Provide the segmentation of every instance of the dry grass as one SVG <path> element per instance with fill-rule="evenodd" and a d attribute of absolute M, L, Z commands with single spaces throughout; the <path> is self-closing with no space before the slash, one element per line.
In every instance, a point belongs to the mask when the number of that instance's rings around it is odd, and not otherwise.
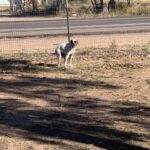
<path fill-rule="evenodd" d="M 50 56 L 43 48 L 39 51 L 30 51 L 30 53 L 25 49 L 13 54 L 8 51 L 1 53 L 0 62 L 0 149 L 23 150 L 70 150 L 100 150 L 104 149 L 115 150 L 139 150 L 148 150 L 150 146 L 149 118 L 150 112 L 150 96 L 149 92 L 150 88 L 150 60 L 148 56 L 150 55 L 150 43 L 135 45 L 128 45 L 120 47 L 117 40 L 115 44 L 110 42 L 107 47 L 90 47 L 80 49 L 75 57 L 73 69 L 65 70 L 63 67 L 59 69 L 55 66 L 56 61 L 54 56 Z"/>
<path fill-rule="evenodd" d="M 79 1 L 71 1 L 70 4 L 70 14 L 74 14 L 74 12 L 77 16 L 88 17 L 93 17 L 93 15 L 98 17 L 109 16 L 122 16 L 139 15 L 150 15 L 150 2 L 147 0 L 137 0 L 131 1 L 131 6 L 129 7 L 127 7 L 127 2 L 126 0 L 122 0 L 116 1 L 116 10 L 110 12 L 106 14 L 101 13 L 95 14 L 93 10 L 92 5 L 90 0 L 86 0 L 82 1 L 81 0 Z M 108 5 L 109 0 L 104 0 L 105 5 Z"/>

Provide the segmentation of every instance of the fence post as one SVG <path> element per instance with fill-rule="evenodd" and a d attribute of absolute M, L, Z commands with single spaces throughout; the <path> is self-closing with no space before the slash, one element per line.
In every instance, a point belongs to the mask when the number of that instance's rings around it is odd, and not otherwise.
<path fill-rule="evenodd" d="M 68 9 L 69 7 L 68 0 L 66 0 L 66 12 L 67 20 L 67 24 L 68 36 L 68 43 L 70 40 L 70 32 L 69 19 Z"/>

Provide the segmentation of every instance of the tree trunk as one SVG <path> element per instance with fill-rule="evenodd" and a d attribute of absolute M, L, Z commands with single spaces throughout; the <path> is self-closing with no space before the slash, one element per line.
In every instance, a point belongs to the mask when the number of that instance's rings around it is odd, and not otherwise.
<path fill-rule="evenodd" d="M 114 0 L 109 0 L 108 7 L 109 10 L 115 10 L 116 8 L 116 1 Z"/>
<path fill-rule="evenodd" d="M 97 3 L 97 0 L 91 0 L 91 2 L 93 6 L 94 12 L 97 13 L 104 11 L 103 10 L 103 0 L 99 0 Z"/>
<path fill-rule="evenodd" d="M 131 0 L 127 0 L 127 6 L 130 6 L 131 2 Z"/>
<path fill-rule="evenodd" d="M 11 12 L 15 11 L 15 7 L 14 9 L 15 5 L 15 1 L 14 0 L 10 0 L 10 11 L 13 11 Z"/>
<path fill-rule="evenodd" d="M 32 0 L 32 5 L 33 11 L 37 11 L 38 9 L 37 0 Z"/>

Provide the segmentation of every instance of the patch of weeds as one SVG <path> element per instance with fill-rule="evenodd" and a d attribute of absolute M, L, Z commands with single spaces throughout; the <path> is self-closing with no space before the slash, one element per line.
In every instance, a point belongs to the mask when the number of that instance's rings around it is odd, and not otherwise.
<path fill-rule="evenodd" d="M 97 64 L 93 65 L 89 68 L 90 70 L 95 72 L 99 72 L 101 68 L 101 64 Z"/>
<path fill-rule="evenodd" d="M 110 57 L 116 57 L 118 53 L 118 47 L 115 40 L 114 39 L 111 43 L 111 44 L 108 49 L 108 53 Z"/>
<path fill-rule="evenodd" d="M 6 73 L 12 72 L 10 73 L 25 72 L 37 72 L 38 69 L 36 65 L 30 63 L 29 61 L 16 59 L 3 59 L 4 60 L 1 60 L 0 71 L 1 73 L 8 72 Z"/>
<path fill-rule="evenodd" d="M 61 73 L 67 73 L 68 72 L 67 68 L 66 70 L 64 66 L 58 67 L 57 65 L 53 65 L 49 64 L 51 65 L 48 64 L 45 68 L 47 68 L 48 71 L 51 71 Z M 44 66 L 45 66 L 45 65 L 44 64 Z"/>
<path fill-rule="evenodd" d="M 144 67 L 143 64 L 136 64 L 126 63 L 124 64 L 116 64 L 117 69 L 118 68 L 129 69 L 140 69 Z"/>
<path fill-rule="evenodd" d="M 118 53 L 119 56 L 124 56 L 129 57 L 127 56 L 138 57 L 144 57 L 148 55 L 149 53 L 150 55 L 150 45 L 148 44 L 146 44 L 141 46 L 137 45 L 130 45 L 124 49 L 120 50 Z"/>
<path fill-rule="evenodd" d="M 83 55 L 90 55 L 91 51 L 91 49 L 90 48 L 86 48 L 78 54 Z"/>
<path fill-rule="evenodd" d="M 103 69 L 108 70 L 116 70 L 125 69 L 127 70 L 140 69 L 148 68 L 150 66 L 146 64 L 142 64 L 138 63 L 140 64 L 125 63 L 108 62 L 103 62 L 105 63 L 95 65 L 93 66 L 87 66 L 89 67 L 85 69 L 87 69 L 95 72 L 100 72 L 98 71 Z"/>
<path fill-rule="evenodd" d="M 81 6 L 79 10 L 78 11 L 78 12 L 80 15 L 85 14 L 92 14 L 92 12 L 91 7 L 83 6 Z"/>
<path fill-rule="evenodd" d="M 79 69 L 77 68 L 73 68 L 72 70 L 72 68 L 68 70 L 67 71 L 68 74 L 75 75 L 80 74 Z"/>
<path fill-rule="evenodd" d="M 146 83 L 150 85 L 150 79 L 148 79 L 147 78 Z"/>
<path fill-rule="evenodd" d="M 150 6 L 146 4 L 133 4 L 133 5 L 127 8 L 127 12 L 126 13 L 130 15 L 149 15 L 150 13 Z"/>
<path fill-rule="evenodd" d="M 23 59 L 29 59 L 27 60 L 31 59 L 32 55 L 24 52 L 19 52 L 15 54 L 14 57 L 15 57 L 22 60 Z"/>
<path fill-rule="evenodd" d="M 100 74 L 101 71 L 102 73 L 103 67 L 102 69 L 102 64 L 96 63 L 98 64 L 94 64 L 88 65 L 89 64 L 85 65 L 84 65 L 77 69 L 80 70 L 78 72 L 80 73 L 78 73 L 83 79 L 92 80 L 90 79 L 94 80 L 97 79 Z"/>
<path fill-rule="evenodd" d="M 81 91 L 86 88 L 85 87 L 82 83 L 73 83 L 69 82 L 71 83 L 66 83 L 64 87 L 65 89 L 77 91 Z"/>

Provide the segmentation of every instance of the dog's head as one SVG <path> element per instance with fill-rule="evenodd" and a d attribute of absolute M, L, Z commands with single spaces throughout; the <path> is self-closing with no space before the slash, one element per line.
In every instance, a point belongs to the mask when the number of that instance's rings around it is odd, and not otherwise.
<path fill-rule="evenodd" d="M 70 39 L 70 42 L 74 48 L 75 47 L 78 45 L 78 40 L 76 40 L 72 39 L 71 41 Z"/>

